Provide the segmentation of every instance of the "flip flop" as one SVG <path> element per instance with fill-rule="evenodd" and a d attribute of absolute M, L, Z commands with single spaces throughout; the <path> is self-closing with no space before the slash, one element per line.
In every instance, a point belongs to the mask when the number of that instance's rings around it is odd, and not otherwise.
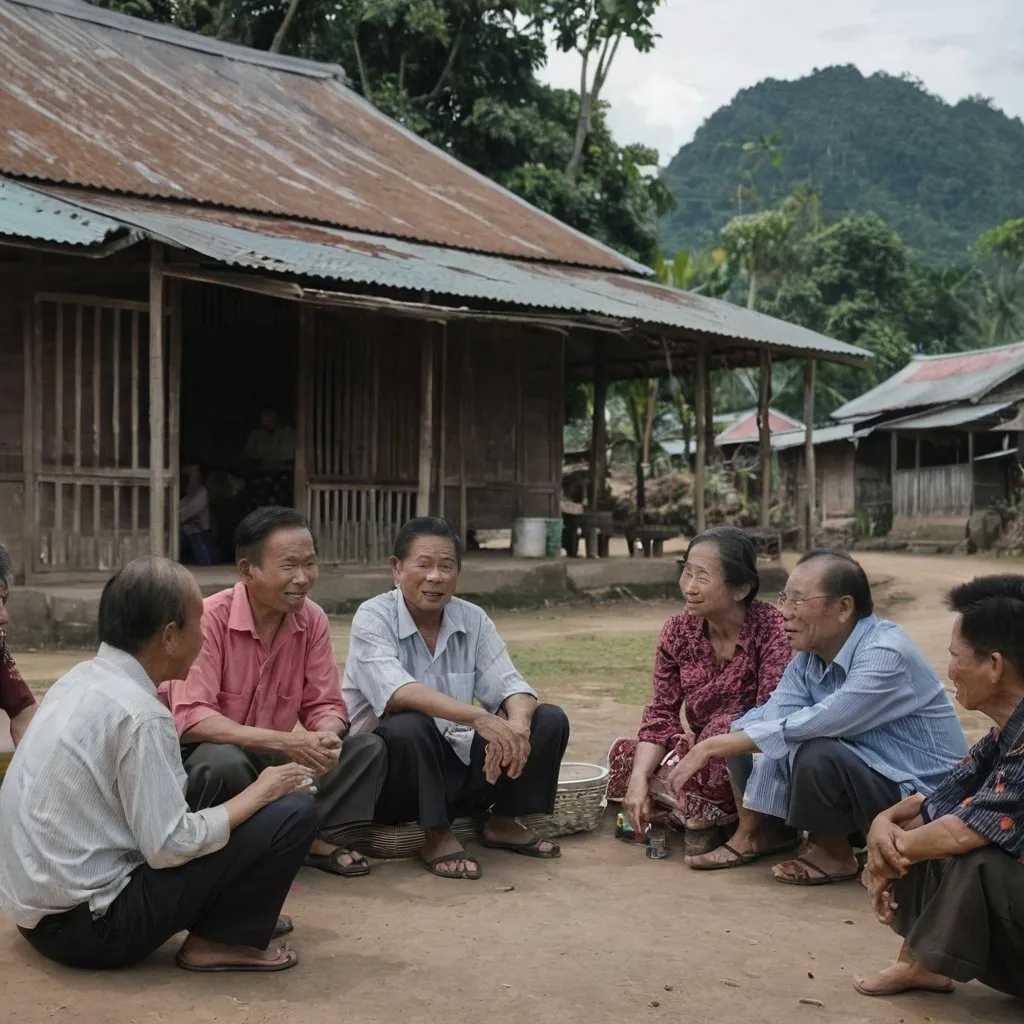
<path fill-rule="evenodd" d="M 272 938 L 279 938 L 292 932 L 294 928 L 292 919 L 286 915 L 280 915 L 278 918 L 272 933 Z"/>
<path fill-rule="evenodd" d="M 776 881 L 785 884 L 808 887 L 817 886 L 855 880 L 860 877 L 860 871 L 856 870 L 852 873 L 841 875 L 831 875 L 803 856 L 797 856 L 791 860 L 804 866 L 804 873 L 802 877 L 778 875 L 773 875 Z M 808 873 L 807 868 L 819 873 L 813 877 Z"/>
<path fill-rule="evenodd" d="M 256 973 L 274 973 L 289 969 L 297 965 L 299 959 L 297 952 L 284 945 L 279 950 L 285 954 L 284 959 L 265 963 L 254 962 L 246 963 L 210 965 L 198 965 L 190 964 L 179 951 L 175 959 L 177 966 L 184 970 L 199 973 L 225 973 L 229 972 Z"/>
<path fill-rule="evenodd" d="M 863 995 L 871 997 L 888 997 L 917 992 L 936 994 L 953 994 L 955 990 L 955 983 L 950 981 L 948 986 L 897 986 L 885 989 L 873 990 L 865 988 L 859 980 L 854 980 L 854 986 L 857 992 Z"/>
<path fill-rule="evenodd" d="M 458 879 L 477 880 L 483 875 L 477 861 L 463 849 L 427 859 L 420 853 L 420 861 L 429 872 L 437 877 L 447 879 Z M 471 871 L 467 867 L 455 872 L 439 870 L 438 865 L 448 862 L 456 862 L 461 860 L 464 865 L 472 864 L 476 865 L 475 871 Z"/>
<path fill-rule="evenodd" d="M 560 857 L 561 851 L 559 844 L 538 836 L 525 843 L 514 843 L 495 840 L 490 840 L 482 836 L 478 841 L 480 845 L 489 848 L 508 851 L 535 858 L 546 859 L 556 859 Z M 541 850 L 543 843 L 548 843 L 553 847 L 549 850 Z"/>
<path fill-rule="evenodd" d="M 774 856 L 794 849 L 801 841 L 797 838 L 761 851 L 742 853 L 726 842 L 720 845 L 717 849 L 725 849 L 735 858 L 729 861 L 713 863 L 705 865 L 688 864 L 690 869 L 708 871 L 728 869 L 752 864 L 766 857 Z"/>
<path fill-rule="evenodd" d="M 361 877 L 369 874 L 371 870 L 370 864 L 364 859 L 358 862 L 347 865 L 340 864 L 340 858 L 344 855 L 352 855 L 354 851 L 342 847 L 338 847 L 329 854 L 306 854 L 305 865 L 328 873 L 345 877 Z"/>

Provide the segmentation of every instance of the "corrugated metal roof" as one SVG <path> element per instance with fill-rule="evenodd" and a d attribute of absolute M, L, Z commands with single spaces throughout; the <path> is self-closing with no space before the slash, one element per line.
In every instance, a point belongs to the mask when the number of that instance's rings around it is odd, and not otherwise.
<path fill-rule="evenodd" d="M 757 421 L 757 409 L 746 411 L 732 424 L 720 433 L 715 440 L 717 445 L 729 445 L 745 443 L 759 440 Z M 769 430 L 771 434 L 782 433 L 803 428 L 804 423 L 774 409 L 769 410 Z"/>
<path fill-rule="evenodd" d="M 125 194 L 176 199 L 278 215 L 472 251 L 645 273 L 645 268 L 541 212 L 392 121 L 344 85 L 341 68 L 263 54 L 95 8 L 75 0 L 0 0 L 0 172 L 20 178 L 88 186 Z"/>
<path fill-rule="evenodd" d="M 1012 405 L 1010 401 L 953 406 L 902 419 L 877 424 L 875 430 L 898 431 L 924 430 L 936 428 L 960 426 L 993 416 Z"/>
<path fill-rule="evenodd" d="M 267 217 L 124 197 L 94 195 L 49 188 L 46 192 L 124 221 L 163 241 L 230 266 L 332 282 L 348 282 L 414 292 L 459 299 L 473 299 L 531 308 L 602 315 L 638 324 L 680 328 L 726 338 L 741 339 L 842 362 L 862 363 L 870 355 L 864 350 L 726 302 L 671 288 L 623 274 L 574 267 L 546 265 L 442 248 Z"/>
<path fill-rule="evenodd" d="M 45 195 L 37 191 L 0 179 L 0 237 L 22 238 L 49 243 L 73 246 L 91 246 L 100 245 L 116 234 L 129 231 L 125 225 L 99 214 Z"/>
<path fill-rule="evenodd" d="M 855 428 L 853 424 L 846 423 L 833 426 L 813 429 L 812 439 L 815 446 L 842 440 L 852 440 L 855 436 Z M 771 438 L 771 449 L 776 450 L 784 450 L 803 446 L 805 442 L 805 429 L 801 429 L 776 435 Z"/>
<path fill-rule="evenodd" d="M 1024 369 L 1024 341 L 1010 345 L 942 356 L 916 356 L 901 370 L 869 391 L 842 406 L 831 415 L 837 419 L 862 418 L 893 410 L 910 409 L 962 401 L 978 401 L 995 387 Z"/>

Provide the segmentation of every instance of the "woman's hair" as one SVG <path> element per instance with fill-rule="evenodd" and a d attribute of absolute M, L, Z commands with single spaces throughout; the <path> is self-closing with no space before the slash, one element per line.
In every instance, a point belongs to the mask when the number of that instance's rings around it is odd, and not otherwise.
<path fill-rule="evenodd" d="M 436 537 L 449 540 L 453 544 L 457 566 L 461 569 L 462 559 L 462 543 L 457 533 L 445 519 L 433 516 L 424 516 L 411 519 L 402 526 L 394 538 L 392 555 L 402 563 L 408 556 L 413 543 L 421 537 Z"/>
<path fill-rule="evenodd" d="M 684 560 L 684 565 L 694 548 L 700 544 L 713 543 L 717 549 L 726 584 L 730 587 L 736 589 L 746 586 L 750 588 L 744 600 L 745 604 L 749 606 L 757 595 L 760 583 L 757 568 L 757 551 L 755 543 L 747 533 L 739 528 L 731 526 L 717 526 L 704 531 L 693 538 L 687 548 Z"/>

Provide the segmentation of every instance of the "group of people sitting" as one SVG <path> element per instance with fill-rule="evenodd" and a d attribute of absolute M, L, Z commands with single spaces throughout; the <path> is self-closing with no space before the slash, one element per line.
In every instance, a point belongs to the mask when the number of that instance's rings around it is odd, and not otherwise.
<path fill-rule="evenodd" d="M 179 931 L 189 932 L 177 955 L 178 966 L 195 971 L 280 971 L 298 962 L 294 949 L 273 942 L 293 929 L 281 911 L 292 880 L 303 865 L 348 878 L 369 873 L 370 864 L 344 841 L 354 823 L 418 823 L 425 836 L 420 860 L 442 878 L 479 879 L 481 862 L 461 845 L 451 826 L 462 815 L 485 815 L 480 844 L 537 858 L 559 857 L 559 846 L 521 825 L 520 818 L 552 812 L 569 725 L 562 709 L 538 702 L 483 610 L 454 596 L 461 563 L 461 542 L 444 519 L 417 517 L 399 530 L 390 561 L 396 589 L 364 603 L 353 618 L 344 681 L 339 679 L 327 615 L 308 598 L 318 572 L 316 547 L 304 517 L 290 508 L 266 507 L 249 514 L 235 534 L 239 584 L 204 600 L 191 573 L 165 558 L 139 558 L 110 578 L 100 599 L 98 655 L 55 682 L 38 708 L 25 687 L 13 706 L 17 750 L 0 793 L 0 904 L 36 949 L 60 964 L 112 968 L 141 960 Z M 686 554 L 680 583 L 686 609 L 666 623 L 656 650 L 653 693 L 637 738 L 612 745 L 608 797 L 621 802 L 639 837 L 657 819 L 682 829 L 689 868 L 720 871 L 777 855 L 774 878 L 789 885 L 817 886 L 862 877 L 878 918 L 905 938 L 897 965 L 856 982 L 865 995 L 887 995 L 917 989 L 945 992 L 970 979 L 1024 997 L 1024 577 L 984 577 L 954 588 L 950 675 L 961 704 L 991 717 L 994 731 L 969 751 L 949 696 L 921 652 L 899 626 L 875 617 L 869 583 L 860 565 L 844 552 L 821 550 L 803 556 L 774 608 L 758 600 L 757 550 L 744 532 L 722 526 L 695 537 Z M 14 664 L 2 649 L 3 701 L 17 690 Z M 9 568 L 0 563 L 0 628 L 5 624 Z"/>

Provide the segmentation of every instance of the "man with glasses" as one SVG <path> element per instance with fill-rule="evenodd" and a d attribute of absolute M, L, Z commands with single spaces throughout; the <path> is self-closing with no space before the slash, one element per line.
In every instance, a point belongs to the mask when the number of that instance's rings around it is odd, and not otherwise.
<path fill-rule="evenodd" d="M 845 552 L 822 549 L 806 553 L 791 573 L 779 603 L 794 656 L 770 700 L 735 721 L 732 733 L 697 744 L 669 777 L 669 786 L 679 788 L 713 757 L 727 757 L 740 813 L 739 827 L 728 843 L 701 857 L 687 858 L 691 868 L 711 870 L 740 866 L 795 846 L 800 833 L 808 833 L 804 852 L 773 867 L 776 880 L 793 885 L 819 885 L 854 879 L 859 875 L 855 847 L 862 844 L 876 814 L 914 793 L 928 795 L 966 752 L 966 743 L 950 698 L 920 650 L 901 627 L 874 615 L 870 586 L 862 567 Z"/>

